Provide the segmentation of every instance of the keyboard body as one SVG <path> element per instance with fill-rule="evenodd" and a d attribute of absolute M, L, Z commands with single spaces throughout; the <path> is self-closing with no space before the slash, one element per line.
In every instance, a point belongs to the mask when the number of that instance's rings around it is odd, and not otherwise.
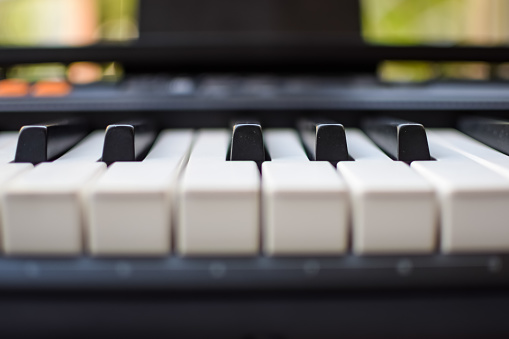
<path fill-rule="evenodd" d="M 270 257 L 266 256 L 189 258 L 176 255 L 154 258 L 126 257 L 99 258 L 86 254 L 75 258 L 0 256 L 0 313 L 6 321 L 0 332 L 9 335 L 16 334 L 24 318 L 34 325 L 21 330 L 22 334 L 30 335 L 42 331 L 64 335 L 77 331 L 87 335 L 129 333 L 159 337 L 175 335 L 179 337 L 264 338 L 336 338 L 343 335 L 352 338 L 400 338 L 451 337 L 480 338 L 509 336 L 509 324 L 501 318 L 509 307 L 509 255 L 505 253 L 447 255 L 437 252 L 430 255 L 357 256 L 351 253 L 332 257 Z M 135 76 L 119 84 L 105 84 L 76 87 L 68 96 L 56 98 L 1 98 L 2 128 L 15 130 L 27 123 L 71 116 L 85 117 L 97 129 L 126 117 L 146 117 L 154 119 L 161 128 L 227 127 L 232 118 L 249 116 L 260 120 L 264 127 L 294 127 L 297 118 L 320 115 L 341 122 L 347 127 L 358 127 L 365 116 L 389 115 L 422 122 L 426 127 L 454 127 L 459 116 L 489 111 L 490 116 L 507 117 L 509 83 L 452 82 L 415 85 L 391 85 L 379 83 L 370 76 L 345 76 L 217 75 L 164 76 L 158 75 Z"/>

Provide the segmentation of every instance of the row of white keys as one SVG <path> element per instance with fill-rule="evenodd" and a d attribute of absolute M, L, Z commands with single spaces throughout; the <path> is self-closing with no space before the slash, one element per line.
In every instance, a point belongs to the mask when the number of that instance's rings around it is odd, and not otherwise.
<path fill-rule="evenodd" d="M 441 236 L 441 251 L 445 253 L 464 253 L 505 251 L 509 250 L 509 229 L 507 222 L 509 215 L 509 180 L 505 177 L 480 164 L 465 156 L 464 152 L 452 146 L 447 137 L 442 137 L 433 132 L 428 134 L 428 139 L 431 155 L 438 161 L 421 161 L 413 162 L 411 166 L 432 183 L 438 193 L 441 210 L 440 216 Z"/>
<path fill-rule="evenodd" d="M 181 255 L 254 255 L 260 251 L 260 175 L 254 162 L 225 161 L 231 134 L 228 130 L 201 130 L 198 135 L 180 186 L 176 188 L 175 179 L 186 161 L 192 137 L 191 131 L 163 132 L 144 162 L 113 164 L 106 172 L 103 164 L 95 162 L 101 154 L 103 133 L 94 133 L 57 161 L 40 165 L 30 172 L 31 164 L 11 164 L 0 166 L 0 192 L 3 186 L 3 247 L 7 254 L 77 254 L 83 252 L 82 200 L 88 201 L 86 237 L 90 252 L 96 255 L 165 255 L 171 250 L 171 220 L 175 210 L 170 210 L 172 194 L 177 191 L 179 196 L 176 250 Z M 425 253 L 435 250 L 438 215 L 433 189 L 438 192 L 440 205 L 441 251 L 448 253 L 499 251 L 509 250 L 509 228 L 503 224 L 509 215 L 509 180 L 485 167 L 489 167 L 503 174 L 505 156 L 454 131 L 431 131 L 428 135 L 431 154 L 437 161 L 412 162 L 412 168 L 403 163 L 392 161 L 359 130 L 347 129 L 349 153 L 356 161 L 338 163 L 339 177 L 330 163 L 309 161 L 294 130 L 268 130 L 264 132 L 265 142 L 273 161 L 262 165 L 263 219 L 263 251 L 269 255 L 312 255 L 341 254 L 347 250 L 349 197 L 347 186 L 351 196 L 353 251 L 358 254 Z M 6 186 L 7 180 L 26 170 Z"/>
<path fill-rule="evenodd" d="M 103 176 L 106 165 L 96 161 L 101 155 L 103 133 L 94 132 L 61 158 L 51 163 L 40 164 L 32 171 L 18 177 L 8 185 L 3 195 L 3 204 L 8 211 L 3 213 L 4 233 L 3 243 L 6 254 L 76 255 L 83 251 L 83 243 L 87 242 L 92 253 L 97 254 L 130 255 L 167 253 L 170 248 L 170 198 L 176 173 L 185 160 L 192 138 L 192 131 L 163 132 L 144 162 L 113 164 Z M 88 228 L 84 229 L 83 213 L 86 217 Z"/>
<path fill-rule="evenodd" d="M 329 162 L 309 161 L 296 132 L 288 129 L 267 129 L 264 133 L 265 143 L 273 161 L 263 163 L 262 167 L 263 217 L 263 248 L 265 253 L 269 255 L 331 255 L 344 253 L 348 247 L 348 197 L 346 185 Z"/>
<path fill-rule="evenodd" d="M 264 249 L 267 254 L 331 254 L 345 252 L 347 245 L 348 202 L 345 185 L 329 163 L 309 162 L 296 133 L 291 130 L 267 130 L 266 135 L 267 146 L 274 160 L 264 164 Z M 194 148 L 181 190 L 180 226 L 178 231 L 177 248 L 183 255 L 210 254 L 250 254 L 258 251 L 258 213 L 259 176 L 253 164 L 248 162 L 224 162 L 230 136 L 228 131 L 202 131 Z M 158 180 L 146 179 L 145 183 L 132 182 L 142 172 L 159 171 L 160 166 L 142 165 L 143 163 L 121 163 L 113 165 L 91 190 L 89 216 L 89 249 L 95 254 L 160 254 L 168 251 L 170 238 L 168 215 L 163 211 L 170 205 L 162 193 L 158 203 L 147 204 L 138 192 L 144 185 L 156 196 L 170 176 L 158 175 Z M 80 250 L 79 200 L 69 199 L 71 214 L 51 226 L 44 216 L 26 220 L 12 209 L 15 217 L 8 219 L 5 246 L 7 252 L 16 254 L 33 253 L 55 254 L 60 253 L 74 254 Z M 81 195 L 80 187 L 93 176 L 95 167 L 100 168 L 100 164 L 94 163 L 100 153 L 102 133 L 95 132 L 58 161 L 41 165 L 29 179 L 29 185 L 14 184 L 7 195 L 10 203 L 19 192 L 27 189 L 48 203 L 62 196 L 51 189 L 63 178 L 75 183 L 65 194 Z M 408 236 L 399 223 L 371 244 L 368 240 L 376 230 L 369 222 L 363 224 L 363 217 L 370 215 L 380 207 L 381 202 L 366 204 L 371 195 L 361 195 L 362 199 L 354 200 L 354 225 L 355 238 L 361 245 L 353 247 L 358 253 L 380 252 L 380 242 Z M 387 158 L 359 132 L 351 131 L 350 142 L 352 155 L 365 164 L 345 163 L 344 171 L 353 166 L 355 170 L 367 168 L 366 177 L 375 173 L 366 160 L 377 159 L 387 164 L 387 171 L 406 167 Z M 39 227 L 46 236 L 39 246 L 33 246 L 30 228 L 42 223 L 47 226 Z M 361 176 L 360 180 L 366 187 L 360 189 L 354 184 L 355 192 L 372 193 L 370 189 L 378 190 L 377 181 L 386 180 L 383 176 L 373 184 Z M 140 228 L 149 218 L 154 221 L 150 230 Z M 154 147 L 146 162 L 157 156 L 159 148 Z M 70 232 L 58 233 L 57 229 L 64 228 L 71 224 Z M 52 208 L 42 208 L 47 213 L 55 212 L 58 202 Z M 18 204 L 29 206 L 25 196 Z M 389 251 L 399 251 L 390 244 Z M 88 162 L 88 166 L 81 166 L 81 162 Z M 131 209 L 135 205 L 145 208 Z M 63 248 L 55 246 L 58 241 Z"/>
<path fill-rule="evenodd" d="M 152 148 L 146 158 L 140 162 L 119 162 L 112 164 L 104 174 L 93 184 L 87 197 L 88 205 L 87 217 L 88 233 L 88 250 L 95 255 L 162 255 L 168 253 L 171 248 L 171 230 L 173 211 L 171 207 L 179 173 L 187 160 L 188 152 L 192 142 L 193 134 L 191 130 L 168 130 L 160 133 Z"/>
<path fill-rule="evenodd" d="M 178 220 L 176 232 L 176 249 L 180 255 L 253 255 L 259 253 L 259 222 L 260 176 L 256 163 L 251 161 L 226 161 L 227 150 L 231 139 L 231 132 L 222 129 L 210 130 L 205 129 L 198 132 L 190 156 L 188 164 L 182 177 L 179 192 Z"/>
<path fill-rule="evenodd" d="M 361 131 L 354 129 L 346 129 L 346 135 L 350 154 L 355 161 L 338 163 L 338 170 L 347 182 L 351 194 L 353 251 L 358 254 L 376 254 L 421 253 L 432 252 L 436 246 L 436 222 L 437 214 L 434 195 L 431 185 L 416 173 L 405 163 L 394 161 L 388 157 Z"/>

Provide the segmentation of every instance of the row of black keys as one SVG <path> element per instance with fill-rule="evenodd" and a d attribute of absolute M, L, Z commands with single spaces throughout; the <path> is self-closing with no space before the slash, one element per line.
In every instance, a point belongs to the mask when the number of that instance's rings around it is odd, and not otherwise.
<path fill-rule="evenodd" d="M 88 132 L 85 124 L 81 120 L 71 119 L 51 123 L 25 126 L 20 131 L 14 162 L 27 162 L 35 164 L 56 159 L 84 138 Z M 423 125 L 403 120 L 383 117 L 365 119 L 362 127 L 371 139 L 387 154 L 395 160 L 410 162 L 418 160 L 431 160 L 425 129 Z M 118 161 L 137 161 L 144 157 L 157 136 L 156 126 L 149 121 L 139 120 L 110 125 L 106 129 L 102 157 L 102 161 L 108 164 Z M 303 142 L 311 160 L 328 161 L 335 165 L 337 162 L 349 160 L 348 150 L 344 126 L 328 119 L 303 119 L 298 124 Z M 261 123 L 254 121 L 234 121 L 232 125 L 232 140 L 227 160 L 247 160 L 254 161 L 260 165 L 263 161 L 268 160 L 264 145 Z M 509 155 L 509 122 L 485 118 L 470 117 L 460 120 L 460 129 L 466 133 L 486 144 Z"/>
<path fill-rule="evenodd" d="M 68 119 L 49 123 L 24 126 L 20 129 L 14 162 L 35 164 L 54 160 L 66 152 L 84 138 L 88 132 L 88 128 L 82 119 Z M 109 125 L 106 127 L 101 161 L 110 164 L 117 161 L 133 161 L 140 160 L 145 156 L 157 135 L 155 124 L 142 120 Z"/>

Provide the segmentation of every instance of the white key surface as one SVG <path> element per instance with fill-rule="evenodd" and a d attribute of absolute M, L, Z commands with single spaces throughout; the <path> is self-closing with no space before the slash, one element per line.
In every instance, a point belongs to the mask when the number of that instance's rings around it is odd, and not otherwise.
<path fill-rule="evenodd" d="M 33 169 L 35 167 L 30 163 L 9 163 L 7 164 L 0 165 L 0 190 L 3 190 L 8 183 L 15 177 L 20 174 L 29 170 Z"/>
<path fill-rule="evenodd" d="M 435 189 L 438 193 L 441 211 L 440 218 L 440 230 L 441 250 L 446 253 L 492 252 L 509 250 L 509 228 L 506 221 L 509 216 L 509 179 L 467 157 L 456 149 L 449 147 L 438 139 L 434 134 L 430 133 L 428 139 L 431 155 L 438 161 L 414 161 L 411 166 L 434 185 Z"/>
<path fill-rule="evenodd" d="M 2 193 L 3 246 L 6 253 L 16 255 L 76 255 L 82 252 L 83 236 L 83 214 L 82 195 L 88 184 L 106 169 L 105 164 L 96 162 L 89 163 L 85 162 L 54 162 L 52 163 L 42 163 L 32 170 L 18 176 L 10 182 Z"/>
<path fill-rule="evenodd" d="M 347 249 L 348 241 L 348 196 L 345 183 L 337 174 L 334 167 L 328 162 L 313 161 L 279 162 L 263 162 L 262 169 L 263 215 L 263 244 L 264 252 L 269 255 L 336 255 L 344 253 Z"/>
<path fill-rule="evenodd" d="M 436 248 L 436 223 L 437 213 L 435 205 L 435 197 L 431 185 L 413 171 L 404 163 L 395 161 L 375 160 L 364 160 L 366 161 L 344 162 L 338 163 L 338 170 L 347 183 L 351 193 L 353 252 L 359 254 L 430 253 Z"/>
<path fill-rule="evenodd" d="M 264 142 L 272 161 L 274 162 L 287 161 L 309 161 L 309 160 L 301 142 L 298 134 L 295 130 L 289 129 L 266 129 L 263 134 L 264 138 Z"/>
<path fill-rule="evenodd" d="M 174 159 L 179 161 L 186 160 L 189 156 L 190 147 L 193 140 L 194 132 L 188 129 L 178 130 L 165 130 L 160 133 L 151 149 L 143 161 L 144 162 L 164 160 L 165 161 Z"/>
<path fill-rule="evenodd" d="M 345 131 L 346 135 L 348 150 L 349 155 L 356 161 L 373 160 L 378 160 L 391 161 L 393 160 L 389 157 L 370 140 L 361 130 L 353 128 L 347 128 Z"/>
<path fill-rule="evenodd" d="M 6 164 L 14 161 L 17 145 L 17 132 L 0 132 L 0 165 Z"/>
<path fill-rule="evenodd" d="M 102 155 L 104 140 L 104 130 L 96 130 L 87 136 L 67 152 L 57 159 L 56 158 L 55 162 L 71 161 L 80 161 L 93 162 L 97 161 L 101 159 Z"/>
<path fill-rule="evenodd" d="M 346 193 L 346 186 L 329 162 L 310 162 L 297 132 L 291 129 L 266 129 L 264 133 L 264 141 L 272 161 L 262 164 L 263 220 L 263 240 L 264 252 L 269 255 L 316 255 L 339 254 L 346 252 L 348 233 L 348 199 Z"/>
<path fill-rule="evenodd" d="M 88 242 L 90 252 L 95 255 L 163 255 L 169 253 L 171 248 L 171 228 L 173 211 L 172 204 L 173 195 L 176 189 L 176 181 L 182 165 L 187 159 L 194 132 L 187 130 L 168 130 L 160 133 L 147 157 L 141 162 L 117 162 L 111 165 L 93 186 L 88 195 Z"/>
<path fill-rule="evenodd" d="M 0 147 L 2 147 L 8 144 L 15 143 L 17 142 L 18 134 L 18 132 L 14 131 L 3 131 L 5 132 L 0 132 Z"/>
<path fill-rule="evenodd" d="M 509 178 L 509 156 L 506 155 L 456 130 L 452 129 L 440 129 L 430 129 L 427 133 L 432 147 L 434 147 L 435 151 L 439 151 L 448 158 L 461 156 L 468 158 L 499 173 Z"/>
<path fill-rule="evenodd" d="M 356 161 L 350 162 L 340 162 L 337 167 L 339 172 L 344 178 L 349 188 L 351 196 L 353 252 L 360 254 L 428 253 L 433 251 L 436 246 L 436 221 L 437 215 L 435 198 L 431 185 L 417 174 L 405 163 L 392 160 L 382 151 L 361 131 L 357 129 L 347 128 L 346 132 L 349 154 Z"/>
<path fill-rule="evenodd" d="M 198 132 L 189 158 L 189 162 L 200 161 L 226 161 L 227 152 L 231 139 L 231 133 L 225 129 L 203 129 Z"/>
<path fill-rule="evenodd" d="M 200 130 L 192 149 L 188 164 L 182 176 L 179 192 L 179 209 L 176 233 L 177 252 L 182 255 L 256 255 L 259 250 L 259 225 L 260 175 L 255 162 L 247 161 L 226 161 L 227 148 L 230 142 L 231 134 L 228 130 Z"/>
<path fill-rule="evenodd" d="M 30 170 L 35 167 L 30 163 L 10 163 L 6 164 L 0 165 L 0 193 L 5 189 L 6 185 L 18 175 L 22 173 Z M 2 209 L 2 205 L 0 203 L 0 215 L 3 215 Z M 3 239 L 3 234 L 0 234 L 0 239 Z M 0 242 L 0 248 L 4 247 Z M 0 231 L 4 228 L 0 226 Z M 1 226 L 1 221 L 0 225 Z"/>

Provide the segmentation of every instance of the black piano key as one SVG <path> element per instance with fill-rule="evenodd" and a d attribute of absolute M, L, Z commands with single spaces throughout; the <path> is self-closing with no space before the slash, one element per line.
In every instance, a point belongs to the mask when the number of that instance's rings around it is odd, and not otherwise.
<path fill-rule="evenodd" d="M 458 126 L 461 131 L 483 143 L 499 151 L 509 155 L 509 121 L 496 119 L 477 117 L 468 117 L 460 120 Z"/>
<path fill-rule="evenodd" d="M 64 120 L 41 124 L 27 125 L 22 127 L 19 133 L 14 162 L 21 163 L 28 163 L 37 164 L 43 162 L 54 160 L 67 151 L 85 137 L 88 131 L 88 126 L 83 120 L 77 119 L 66 119 Z"/>
<path fill-rule="evenodd" d="M 371 119 L 366 119 L 363 124 L 363 128 L 367 135 L 383 150 L 391 157 L 395 160 L 403 161 L 409 163 L 418 160 L 432 160 L 430 154 L 425 129 L 423 125 L 398 119 L 388 118 L 373 118 Z"/>
<path fill-rule="evenodd" d="M 229 160 L 234 161 L 255 161 L 260 167 L 265 159 L 265 150 L 262 131 L 262 128 L 259 122 L 255 121 L 236 121 L 232 123 L 232 139 L 229 154 Z"/>
<path fill-rule="evenodd" d="M 138 120 L 114 124 L 107 126 L 104 141 L 103 151 L 101 160 L 109 165 L 114 162 L 121 161 L 138 161 L 143 159 L 153 143 L 157 135 L 155 127 L 152 123 L 144 120 Z"/>
<path fill-rule="evenodd" d="M 344 126 L 327 119 L 304 119 L 299 122 L 298 127 L 304 144 L 311 159 L 317 161 L 328 161 L 335 166 L 340 161 L 345 161 L 349 160 L 348 151 Z"/>

